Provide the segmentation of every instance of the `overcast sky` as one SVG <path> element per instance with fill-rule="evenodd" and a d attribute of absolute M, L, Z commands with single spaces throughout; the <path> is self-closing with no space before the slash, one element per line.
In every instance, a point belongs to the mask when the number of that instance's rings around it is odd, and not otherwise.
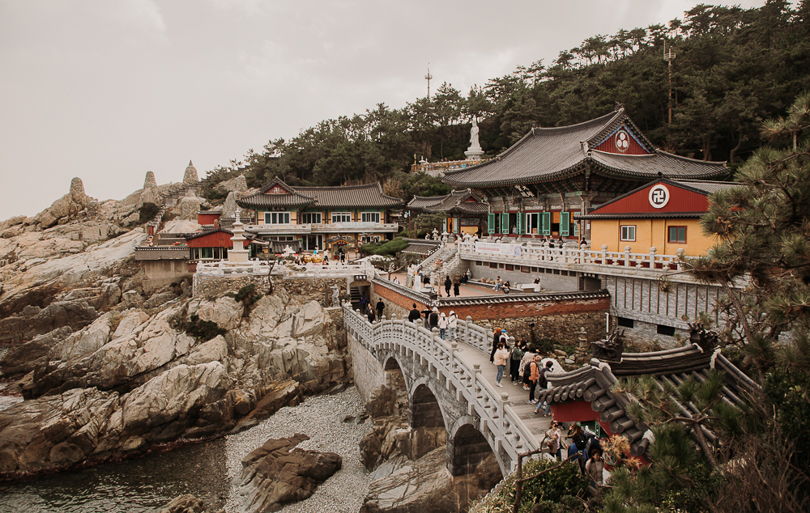
<path fill-rule="evenodd" d="M 242 157 L 251 148 L 258 152 L 272 139 L 289 138 L 324 119 L 364 112 L 382 102 L 395 109 L 426 95 L 425 76 L 429 62 L 432 91 L 446 81 L 466 95 L 470 88 L 541 59 L 548 65 L 562 50 L 578 46 L 586 37 L 667 22 L 700 2 L 683 0 L 502 0 L 498 2 L 473 0 L 137 0 L 0 0 L 0 170 L 3 180 L 0 207 L 0 221 L 19 214 L 34 215 L 68 192 L 72 177 L 82 178 L 87 194 L 100 200 L 119 199 L 142 187 L 146 171 L 153 171 L 159 184 L 181 181 L 188 161 L 192 160 L 201 178 L 214 167 Z M 765 0 L 740 0 L 742 7 L 760 7 Z"/>

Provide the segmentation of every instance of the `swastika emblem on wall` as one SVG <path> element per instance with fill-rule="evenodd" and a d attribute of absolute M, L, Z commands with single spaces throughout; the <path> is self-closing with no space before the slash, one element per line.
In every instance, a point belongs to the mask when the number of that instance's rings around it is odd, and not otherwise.
<path fill-rule="evenodd" d="M 619 130 L 616 134 L 614 140 L 616 149 L 620 152 L 625 153 L 629 148 L 629 137 L 628 133 L 624 130 Z"/>
<path fill-rule="evenodd" d="M 668 189 L 662 184 L 658 184 L 650 189 L 649 194 L 649 202 L 652 207 L 657 208 L 662 208 L 668 203 L 670 196 Z"/>

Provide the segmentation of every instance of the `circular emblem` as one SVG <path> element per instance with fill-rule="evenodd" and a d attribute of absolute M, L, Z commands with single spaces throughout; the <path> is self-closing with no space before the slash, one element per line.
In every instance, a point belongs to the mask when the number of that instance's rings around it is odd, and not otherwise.
<path fill-rule="evenodd" d="M 629 134 L 624 130 L 619 130 L 616 134 L 614 138 L 615 144 L 616 149 L 620 152 L 625 153 L 629 148 Z"/>
<path fill-rule="evenodd" d="M 663 208 L 668 203 L 670 196 L 668 189 L 662 184 L 658 184 L 651 188 L 649 192 L 649 202 L 652 207 L 657 208 Z"/>

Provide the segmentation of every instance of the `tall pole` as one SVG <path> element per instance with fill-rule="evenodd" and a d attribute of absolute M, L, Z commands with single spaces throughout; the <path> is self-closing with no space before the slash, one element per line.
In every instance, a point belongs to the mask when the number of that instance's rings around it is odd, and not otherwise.
<path fill-rule="evenodd" d="M 433 78 L 429 70 L 429 62 L 428 64 L 427 73 L 424 78 L 427 80 L 427 97 L 429 100 L 430 96 L 430 80 Z"/>
<path fill-rule="evenodd" d="M 671 47 L 668 52 L 666 46 L 666 41 L 664 41 L 664 59 L 668 61 L 668 75 L 669 81 L 668 104 L 668 123 L 671 124 L 672 122 L 672 61 L 676 56 Z"/>

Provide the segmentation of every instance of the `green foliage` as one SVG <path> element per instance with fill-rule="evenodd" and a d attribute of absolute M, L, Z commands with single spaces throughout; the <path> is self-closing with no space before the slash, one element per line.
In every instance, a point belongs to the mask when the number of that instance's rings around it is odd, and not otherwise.
<path fill-rule="evenodd" d="M 758 418 L 758 420 L 778 423 L 785 437 L 796 442 L 795 452 L 791 461 L 796 467 L 806 469 L 810 468 L 810 437 L 807 430 L 810 425 L 810 374 L 806 370 L 792 369 L 776 369 L 767 374 L 763 387 L 763 392 L 768 404 L 773 406 L 773 419 Z"/>
<path fill-rule="evenodd" d="M 690 432 L 684 425 L 677 423 L 669 423 L 653 427 L 655 441 L 647 452 L 653 463 L 634 472 L 624 466 L 614 470 L 611 477 L 611 488 L 605 489 L 604 502 L 604 511 L 611 513 L 626 512 L 655 511 L 659 508 L 673 508 L 691 512 L 706 511 L 705 502 L 716 483 L 709 478 L 710 472 L 697 451 Z"/>
<path fill-rule="evenodd" d="M 207 341 L 212 339 L 219 335 L 223 335 L 228 332 L 211 321 L 200 320 L 197 315 L 190 315 L 190 322 L 184 326 L 185 332 L 201 341 Z"/>
<path fill-rule="evenodd" d="M 561 513 L 575 513 L 587 511 L 585 497 L 588 484 L 588 480 L 580 471 L 576 463 L 568 462 L 522 485 L 521 500 L 518 511 L 522 513 L 536 512 Z M 476 502 L 469 509 L 470 513 L 512 513 L 515 497 L 515 485 L 516 473 L 508 475 L 499 490 Z M 544 459 L 530 460 L 524 464 L 522 472 L 525 478 L 559 465 L 560 461 Z"/>
<path fill-rule="evenodd" d="M 244 304 L 246 310 L 263 296 L 255 290 L 256 288 L 254 283 L 251 283 L 239 289 L 239 291 L 233 296 L 236 301 Z"/>
<path fill-rule="evenodd" d="M 372 243 L 361 245 L 358 251 L 362 254 L 367 255 L 377 255 L 384 256 L 395 255 L 405 249 L 409 244 L 404 238 L 396 238 L 392 240 L 382 243 Z"/>
<path fill-rule="evenodd" d="M 150 221 L 155 218 L 159 211 L 160 211 L 160 207 L 156 204 L 147 202 L 142 205 L 139 210 L 139 218 L 140 222 L 145 223 Z"/>
<path fill-rule="evenodd" d="M 401 186 L 404 201 L 408 202 L 412 199 L 414 195 L 421 196 L 439 196 L 449 194 L 451 188 L 445 184 L 438 178 L 428 175 L 423 172 L 408 175 L 406 179 L 402 182 Z"/>

